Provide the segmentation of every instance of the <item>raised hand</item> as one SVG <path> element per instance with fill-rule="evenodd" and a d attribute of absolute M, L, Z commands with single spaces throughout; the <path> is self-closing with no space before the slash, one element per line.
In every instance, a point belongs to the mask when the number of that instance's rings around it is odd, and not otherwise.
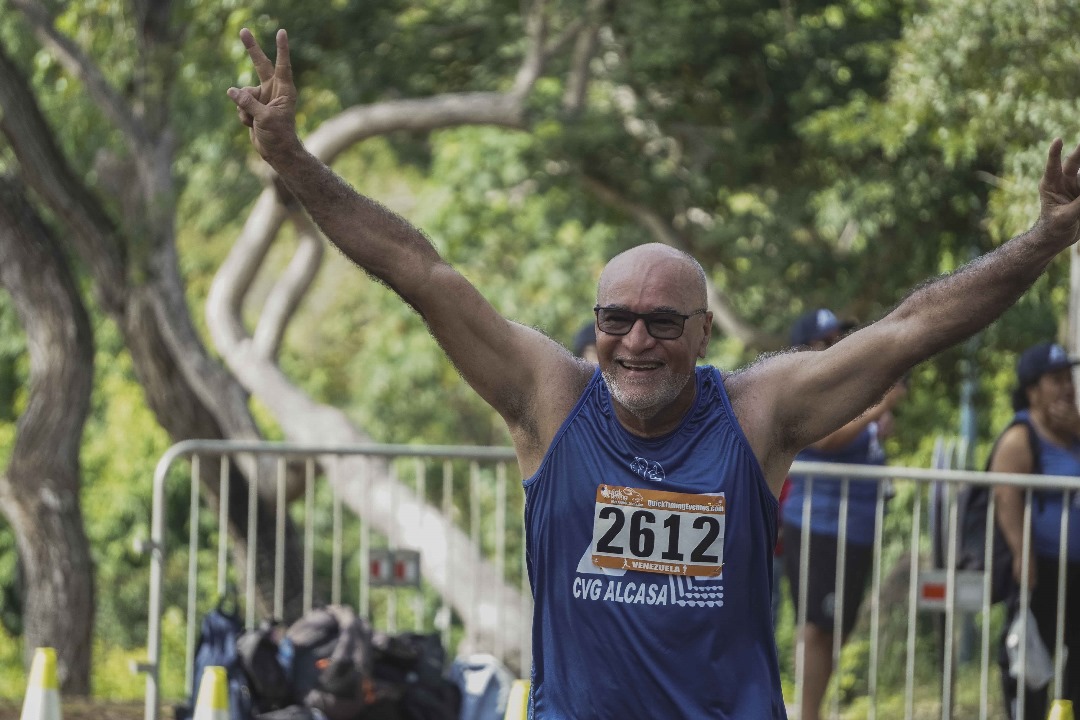
<path fill-rule="evenodd" d="M 1054 140 L 1049 151 L 1045 172 L 1039 186 L 1040 193 L 1041 213 L 1040 222 L 1045 224 L 1052 237 L 1063 240 L 1067 244 L 1076 242 L 1080 235 L 1080 181 L 1077 174 L 1080 169 L 1080 145 L 1062 163 L 1061 156 L 1063 142 L 1060 138 Z"/>
<path fill-rule="evenodd" d="M 247 28 L 240 31 L 240 37 L 252 61 L 260 82 L 257 87 L 229 88 L 227 94 L 236 103 L 239 118 L 243 124 L 250 128 L 251 139 L 257 152 L 268 161 L 299 145 L 295 127 L 296 88 L 293 82 L 287 35 L 285 29 L 279 29 L 276 35 L 276 64 L 271 62 Z"/>

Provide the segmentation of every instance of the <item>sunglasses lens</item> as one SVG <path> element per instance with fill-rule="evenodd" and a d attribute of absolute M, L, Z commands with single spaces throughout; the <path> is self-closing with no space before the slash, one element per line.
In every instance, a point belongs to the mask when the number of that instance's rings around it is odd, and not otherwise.
<path fill-rule="evenodd" d="M 646 317 L 647 330 L 654 338 L 663 339 L 675 339 L 682 335 L 684 323 L 682 316 L 665 313 L 655 313 Z"/>
<path fill-rule="evenodd" d="M 596 312 L 598 328 L 604 333 L 612 335 L 624 335 L 629 333 L 638 319 L 644 320 L 647 332 L 653 337 L 659 339 L 676 339 L 682 335 L 685 321 L 681 315 L 665 312 L 642 314 L 616 309 L 599 308 Z"/>
<path fill-rule="evenodd" d="M 597 314 L 598 326 L 600 330 L 608 334 L 617 335 L 627 334 L 630 330 L 636 320 L 636 316 L 630 313 L 617 310 L 607 309 L 598 309 Z"/>

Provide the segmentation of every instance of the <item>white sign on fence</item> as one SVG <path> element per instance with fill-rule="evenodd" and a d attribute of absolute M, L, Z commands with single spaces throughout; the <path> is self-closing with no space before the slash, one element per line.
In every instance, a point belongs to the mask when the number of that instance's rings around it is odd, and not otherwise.
<path fill-rule="evenodd" d="M 420 554 L 417 550 L 406 549 L 372 548 L 368 552 L 368 560 L 369 582 L 372 587 L 402 587 L 407 586 L 420 587 Z"/>
<path fill-rule="evenodd" d="M 947 570 L 943 569 L 921 570 L 918 579 L 918 608 L 925 610 L 944 612 L 947 606 Z M 980 571 L 955 571 L 955 608 L 962 611 L 977 612 L 982 609 L 983 599 L 983 583 L 984 573 Z"/>

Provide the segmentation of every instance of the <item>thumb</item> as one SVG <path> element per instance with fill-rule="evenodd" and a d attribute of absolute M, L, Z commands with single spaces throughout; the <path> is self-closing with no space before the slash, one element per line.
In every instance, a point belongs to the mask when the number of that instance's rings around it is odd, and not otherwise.
<path fill-rule="evenodd" d="M 227 91 L 227 95 L 233 100 L 237 107 L 253 116 L 257 115 L 262 107 L 262 105 L 247 88 L 241 89 L 234 87 L 230 87 Z"/>

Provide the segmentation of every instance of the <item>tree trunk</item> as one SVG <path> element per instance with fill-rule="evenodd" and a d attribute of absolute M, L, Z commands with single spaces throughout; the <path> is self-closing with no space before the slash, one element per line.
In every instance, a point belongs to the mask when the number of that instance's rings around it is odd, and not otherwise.
<path fill-rule="evenodd" d="M 68 230 L 67 241 L 89 272 L 99 304 L 121 329 L 139 380 L 157 420 L 175 442 L 191 439 L 255 439 L 262 437 L 247 406 L 248 394 L 228 371 L 210 357 L 191 322 L 175 252 L 175 193 L 172 177 L 172 134 L 168 127 L 149 125 L 168 114 L 141 116 L 102 82 L 90 59 L 74 52 L 64 60 L 81 66 L 89 94 L 107 105 L 130 144 L 131 161 L 117 161 L 103 154 L 95 171 L 97 186 L 92 191 L 65 159 L 19 67 L 0 50 L 0 127 L 16 157 L 25 182 Z M 290 526 L 286 551 L 286 617 L 298 616 L 302 605 L 301 552 Z M 230 505 L 230 532 L 240 575 L 246 566 L 246 502 L 234 497 Z M 170 69 L 164 66 L 144 75 L 158 80 L 142 88 L 144 96 L 158 98 L 144 106 L 167 106 Z M 272 601 L 272 574 L 260 572 L 257 579 L 259 611 L 267 611 Z M 123 211 L 117 221 L 107 212 L 97 194 L 101 189 L 114 195 Z M 263 542 L 260 529 L 258 568 L 273 567 L 273 542 Z M 201 478 L 212 504 L 216 499 L 218 475 L 206 466 Z M 41 33 L 55 33 L 48 18 L 26 8 L 27 17 Z M 246 464 L 239 468 L 245 478 L 273 478 L 273 472 Z M 261 489 L 260 515 L 273 518 L 272 491 Z M 246 483 L 238 472 L 232 485 L 234 494 L 246 496 Z M 173 57 L 174 53 L 147 53 L 137 61 L 146 62 Z M 169 33 L 156 31 L 139 35 L 146 41 L 163 41 Z"/>
<path fill-rule="evenodd" d="M 28 663 L 35 648 L 45 646 L 57 648 L 59 677 L 65 694 L 88 695 L 90 688 L 90 665 L 94 607 L 93 569 L 80 508 L 81 474 L 79 452 L 93 381 L 93 342 L 88 318 L 60 247 L 24 196 L 20 185 L 12 178 L 0 178 L 0 284 L 10 293 L 28 340 L 30 367 L 29 395 L 26 410 L 20 417 L 10 463 L 0 482 L 0 509 L 14 528 L 29 599 L 24 608 L 24 658 Z"/>

